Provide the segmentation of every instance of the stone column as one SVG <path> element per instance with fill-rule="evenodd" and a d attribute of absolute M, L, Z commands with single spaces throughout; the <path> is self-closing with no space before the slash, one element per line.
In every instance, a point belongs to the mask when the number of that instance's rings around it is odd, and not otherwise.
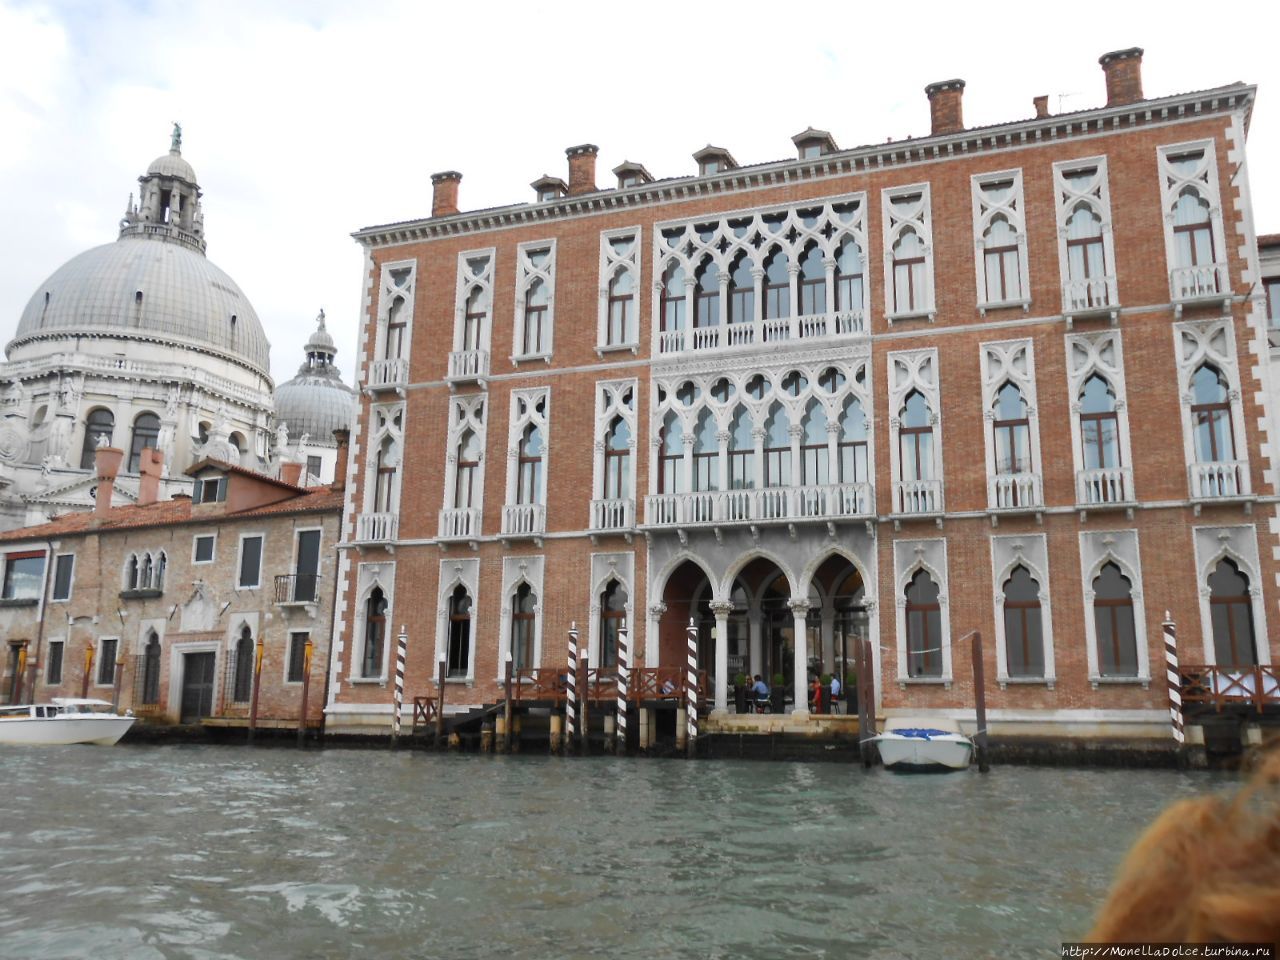
<path fill-rule="evenodd" d="M 793 340 L 799 338 L 799 318 L 801 307 L 799 292 L 799 280 L 801 269 L 799 262 L 793 259 L 788 262 L 789 314 L 789 328 L 790 336 Z"/>
<path fill-rule="evenodd" d="M 660 601 L 650 605 L 648 609 L 649 615 L 644 646 L 644 662 L 646 667 L 655 668 L 659 666 L 660 646 L 660 622 L 667 609 L 665 602 Z"/>
<path fill-rule="evenodd" d="M 733 608 L 732 602 L 716 601 L 709 605 L 715 617 L 715 661 L 714 706 L 715 711 L 721 713 L 727 712 L 728 637 L 728 620 Z"/>
<path fill-rule="evenodd" d="M 807 631 L 807 614 L 810 606 L 808 599 L 792 599 L 787 603 L 793 615 L 794 681 L 795 714 L 807 715 L 808 644 Z"/>
<path fill-rule="evenodd" d="M 748 627 L 749 655 L 749 671 L 753 677 L 755 673 L 765 674 L 763 663 L 761 618 L 761 610 L 758 598 L 749 600 Z M 772 685 L 772 678 L 768 676 L 763 676 L 767 684 Z"/>
<path fill-rule="evenodd" d="M 826 295 L 826 314 L 834 314 L 836 310 L 835 272 L 836 264 L 835 258 L 827 257 L 822 260 L 824 269 L 826 281 L 825 291 Z M 834 333 L 834 320 L 833 325 L 829 330 L 829 334 Z"/>

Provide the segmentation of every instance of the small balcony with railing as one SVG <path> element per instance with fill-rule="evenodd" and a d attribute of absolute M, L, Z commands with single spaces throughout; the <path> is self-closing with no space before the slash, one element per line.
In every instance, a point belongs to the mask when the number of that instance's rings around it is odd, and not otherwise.
<path fill-rule="evenodd" d="M 867 332 L 865 313 L 859 309 L 820 314 L 774 318 L 665 331 L 658 334 L 658 354 L 664 358 L 686 357 L 706 354 L 768 349 L 787 344 L 815 345 L 865 336 Z"/>
<path fill-rule="evenodd" d="M 1077 472 L 1077 506 L 1082 509 L 1130 508 L 1134 501 L 1134 494 L 1132 470 L 1126 467 L 1111 467 L 1081 470 Z"/>
<path fill-rule="evenodd" d="M 374 392 L 402 390 L 407 384 L 409 367 L 407 358 L 386 358 L 371 361 L 367 386 L 369 391 Z"/>
<path fill-rule="evenodd" d="M 1069 328 L 1075 320 L 1102 317 L 1107 317 L 1114 323 L 1117 319 L 1120 307 L 1115 275 L 1100 276 L 1065 280 L 1063 286 L 1063 312 Z"/>
<path fill-rule="evenodd" d="M 1190 498 L 1197 503 L 1197 512 L 1201 503 L 1226 500 L 1239 501 L 1252 499 L 1251 484 L 1247 460 L 1231 460 L 1233 461 L 1197 462 L 1189 465 Z"/>
<path fill-rule="evenodd" d="M 546 507 L 541 504 L 505 504 L 503 508 L 501 536 L 506 539 L 540 538 L 546 531 Z"/>
<path fill-rule="evenodd" d="M 1004 514 L 1035 513 L 1043 510 L 1042 477 L 1036 472 L 1019 472 L 996 474 L 988 477 L 988 506 L 990 511 Z"/>
<path fill-rule="evenodd" d="M 630 498 L 612 498 L 591 500 L 590 513 L 590 529 L 592 533 L 620 533 L 629 534 L 635 530 L 635 501 Z"/>
<path fill-rule="evenodd" d="M 448 362 L 447 379 L 452 386 L 473 382 L 482 382 L 489 376 L 490 364 L 490 355 L 488 350 L 472 349 L 450 352 Z"/>
<path fill-rule="evenodd" d="M 479 536 L 481 527 L 481 510 L 475 507 L 447 508 L 441 510 L 439 517 L 438 539 L 447 541 L 456 540 L 470 540 Z"/>
<path fill-rule="evenodd" d="M 275 604 L 282 606 L 301 606 L 315 603 L 318 596 L 320 575 L 312 573 L 293 573 L 295 574 L 276 575 L 275 580 Z"/>
<path fill-rule="evenodd" d="M 648 527 L 682 528 L 692 526 L 714 526 L 739 523 L 813 522 L 864 519 L 874 516 L 875 502 L 873 486 L 865 481 L 830 485 L 657 494 L 646 497 L 645 518 Z"/>
<path fill-rule="evenodd" d="M 365 544 L 387 544 L 392 543 L 397 539 L 398 527 L 398 515 L 390 512 L 359 513 L 356 518 L 355 538 L 358 543 Z"/>
<path fill-rule="evenodd" d="M 942 500 L 942 480 L 894 480 L 893 485 L 893 513 L 895 519 L 910 517 L 940 517 L 943 511 Z"/>
<path fill-rule="evenodd" d="M 1180 317 L 1185 307 L 1221 305 L 1231 297 L 1226 264 L 1215 263 L 1172 268 L 1170 275 L 1170 292 L 1176 315 Z"/>

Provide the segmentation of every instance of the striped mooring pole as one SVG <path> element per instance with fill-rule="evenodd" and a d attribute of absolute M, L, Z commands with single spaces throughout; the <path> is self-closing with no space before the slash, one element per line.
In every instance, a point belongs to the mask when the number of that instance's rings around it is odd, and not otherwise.
<path fill-rule="evenodd" d="M 691 616 L 686 632 L 687 636 L 687 673 L 686 680 L 687 702 L 686 706 L 687 716 L 687 752 L 690 757 L 694 756 L 696 751 L 696 740 L 698 732 L 697 648 L 697 629 L 694 620 Z"/>
<path fill-rule="evenodd" d="M 566 682 L 565 729 L 566 747 L 574 741 L 576 730 L 576 716 L 577 704 L 576 675 L 578 667 L 578 647 L 579 633 L 576 625 L 576 621 L 572 621 L 568 634 L 568 649 Z"/>
<path fill-rule="evenodd" d="M 619 752 L 625 754 L 627 747 L 627 706 L 630 661 L 629 640 L 625 617 L 619 623 L 617 642 L 617 705 L 615 723 L 615 729 Z"/>
<path fill-rule="evenodd" d="M 406 625 L 402 624 L 401 630 L 397 638 L 397 651 L 393 698 L 393 719 L 392 742 L 393 747 L 397 744 L 401 733 L 405 669 L 405 665 L 407 654 L 407 638 Z"/>
<path fill-rule="evenodd" d="M 1181 747 L 1185 741 L 1184 723 L 1181 693 L 1181 679 L 1177 656 L 1176 625 L 1171 619 L 1170 612 L 1166 611 L 1162 626 L 1164 635 L 1168 693 L 1172 734 L 1175 741 Z"/>

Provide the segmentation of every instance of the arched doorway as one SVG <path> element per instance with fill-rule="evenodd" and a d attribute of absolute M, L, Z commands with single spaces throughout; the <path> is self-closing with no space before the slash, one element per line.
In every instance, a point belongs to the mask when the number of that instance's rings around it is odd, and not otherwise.
<path fill-rule="evenodd" d="M 817 659 L 815 673 L 837 675 L 845 685 L 857 662 L 856 642 L 868 634 L 868 619 L 864 580 L 860 571 L 850 560 L 838 553 L 825 558 L 811 578 L 822 598 L 818 614 L 819 642 L 811 651 L 811 660 Z M 810 619 L 815 615 L 811 608 Z"/>

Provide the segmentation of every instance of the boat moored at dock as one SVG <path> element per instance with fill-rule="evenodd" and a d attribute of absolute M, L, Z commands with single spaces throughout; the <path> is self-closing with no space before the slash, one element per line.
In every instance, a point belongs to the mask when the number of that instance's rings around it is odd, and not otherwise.
<path fill-rule="evenodd" d="M 136 721 L 132 713 L 117 714 L 110 702 L 94 699 L 70 698 L 54 698 L 50 703 L 0 707 L 0 744 L 58 745 L 78 744 L 115 745 Z"/>

